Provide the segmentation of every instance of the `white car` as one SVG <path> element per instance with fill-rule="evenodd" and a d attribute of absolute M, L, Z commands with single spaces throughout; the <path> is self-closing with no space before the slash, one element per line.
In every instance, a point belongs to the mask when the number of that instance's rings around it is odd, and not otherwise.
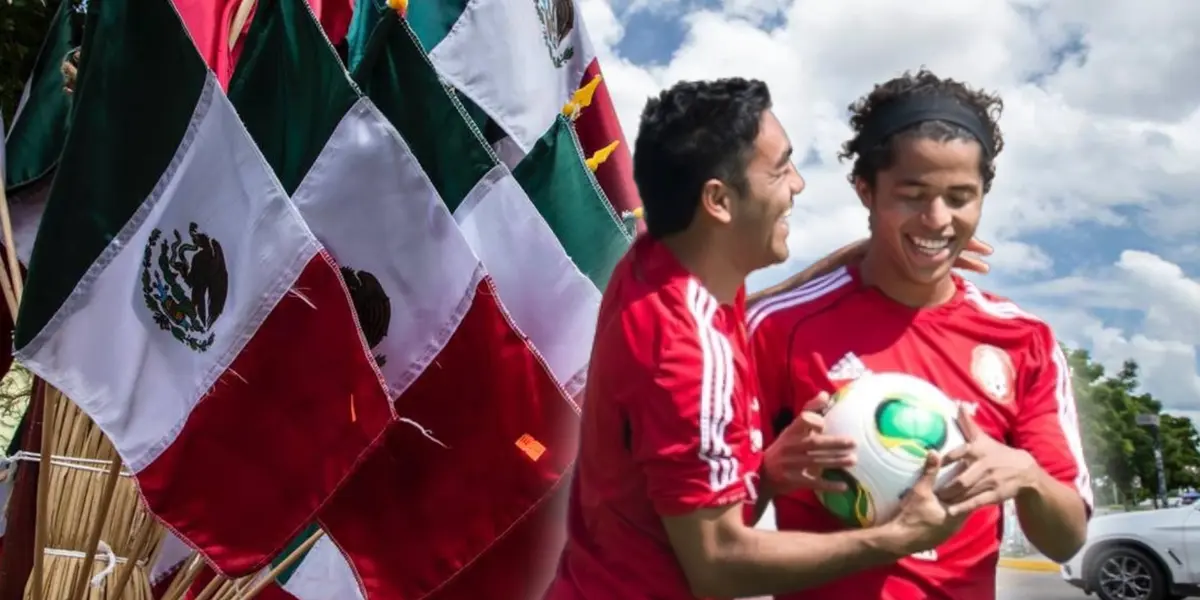
<path fill-rule="evenodd" d="M 1200 503 L 1188 506 L 1096 516 L 1090 521 L 1086 544 L 1079 553 L 1061 567 L 1061 574 L 1066 581 L 1103 600 L 1168 600 L 1200 596 Z"/>

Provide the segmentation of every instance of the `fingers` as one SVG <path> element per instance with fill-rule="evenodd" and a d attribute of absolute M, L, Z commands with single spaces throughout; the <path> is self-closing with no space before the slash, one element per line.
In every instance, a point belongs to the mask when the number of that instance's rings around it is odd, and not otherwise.
<path fill-rule="evenodd" d="M 857 461 L 854 452 L 830 452 L 828 453 L 811 453 L 794 462 L 794 468 L 804 468 L 815 467 L 823 469 L 834 468 L 839 468 L 843 469 L 853 467 Z M 790 461 L 784 461 L 785 467 L 789 466 Z"/>
<path fill-rule="evenodd" d="M 968 443 L 955 448 L 945 455 L 942 461 L 944 466 L 957 463 L 970 456 L 972 449 L 971 445 Z"/>
<path fill-rule="evenodd" d="M 915 490 L 919 488 L 924 492 L 932 492 L 935 481 L 941 466 L 941 457 L 935 452 L 928 452 L 919 478 L 913 488 Z"/>
<path fill-rule="evenodd" d="M 996 490 L 991 491 L 986 491 L 970 497 L 963 501 L 955 504 L 951 504 L 947 509 L 948 514 L 952 517 L 962 516 L 970 513 L 980 508 L 990 505 L 999 504 L 1004 500 Z"/>
<path fill-rule="evenodd" d="M 987 275 L 990 271 L 990 265 L 981 259 L 971 255 L 962 254 L 954 261 L 954 267 L 958 269 Z"/>
<path fill-rule="evenodd" d="M 973 442 L 979 439 L 983 434 L 981 430 L 978 426 L 965 407 L 960 406 L 956 418 L 956 422 L 964 436 L 967 442 Z"/>
<path fill-rule="evenodd" d="M 804 454 L 838 453 L 851 453 L 856 447 L 854 439 L 844 436 L 834 436 L 823 434 L 814 434 L 806 439 L 803 444 Z"/>
<path fill-rule="evenodd" d="M 990 256 L 993 252 L 992 246 L 973 236 L 967 243 L 965 247 L 965 250 L 979 254 L 983 256 Z"/>
<path fill-rule="evenodd" d="M 815 413 L 819 415 L 826 413 L 831 406 L 830 394 L 822 390 L 813 398 L 806 403 L 803 408 L 803 412 Z"/>
<path fill-rule="evenodd" d="M 797 427 L 804 433 L 813 434 L 819 433 L 824 430 L 824 421 L 822 417 L 819 413 L 805 410 L 801 412 L 799 416 L 793 421 L 793 425 Z"/>
<path fill-rule="evenodd" d="M 830 492 L 843 492 L 849 488 L 844 482 L 825 479 L 823 478 L 816 478 L 811 480 L 808 486 L 815 491 Z"/>
<path fill-rule="evenodd" d="M 968 254 L 962 254 L 955 260 L 954 267 L 960 269 L 979 273 L 986 274 L 990 271 L 990 266 L 981 258 L 991 255 L 993 251 L 992 247 L 986 243 L 976 238 L 971 238 L 968 242 L 964 249 Z"/>
<path fill-rule="evenodd" d="M 947 503 L 952 504 L 961 502 L 977 493 L 984 478 L 984 467 L 977 462 L 961 472 L 941 489 L 937 491 L 938 498 Z"/>

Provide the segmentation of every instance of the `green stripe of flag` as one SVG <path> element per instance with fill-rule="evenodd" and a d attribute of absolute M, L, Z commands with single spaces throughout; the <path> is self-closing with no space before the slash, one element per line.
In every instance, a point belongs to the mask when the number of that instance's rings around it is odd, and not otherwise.
<path fill-rule="evenodd" d="M 469 4 L 469 0 L 443 0 L 427 1 L 410 2 L 406 18 L 421 44 L 427 50 L 433 48 L 445 38 Z M 349 49 L 349 67 L 354 69 L 364 54 L 374 28 L 385 13 L 390 11 L 385 0 L 359 0 L 355 5 L 354 12 L 347 37 Z"/>
<path fill-rule="evenodd" d="M 612 210 L 595 178 L 588 167 L 572 123 L 560 115 L 549 130 L 513 170 L 514 175 L 578 268 L 603 291 L 614 267 L 631 243 L 627 228 Z"/>
<path fill-rule="evenodd" d="M 358 93 L 346 77 L 345 70 L 317 22 L 311 18 L 298 18 L 294 11 L 307 9 L 298 3 L 262 0 L 245 42 L 239 66 L 230 84 L 228 96 L 251 135 L 289 195 L 295 192 L 342 118 L 358 99 Z M 303 64 L 286 56 L 294 47 L 322 49 L 317 52 L 305 53 Z M 322 94 L 295 93 L 295 81 L 311 82 Z"/>
<path fill-rule="evenodd" d="M 14 191 L 36 181 L 51 172 L 58 162 L 66 135 L 70 113 L 71 97 L 64 92 L 61 65 L 71 48 L 70 1 L 62 1 L 51 18 L 50 25 L 35 62 L 18 115 L 15 119 L 4 143 L 7 151 L 7 172 L 5 181 L 8 189 Z"/>
<path fill-rule="evenodd" d="M 151 193 L 170 164 L 187 129 L 206 80 L 207 69 L 190 39 L 160 24 L 179 20 L 169 2 L 140 2 L 137 10 L 96 10 L 89 12 L 74 99 L 74 114 L 60 160 L 65 167 L 56 177 L 32 254 L 14 341 L 19 350 L 43 329 L 91 267 Z M 171 73 L 173 84 L 131 95 L 128 90 L 143 87 L 147 73 Z M 124 148 L 112 148 L 104 161 L 95 161 L 95 149 L 106 147 L 115 139 L 124 140 Z M 137 48 L 154 47 L 162 50 L 154 53 L 137 52 L 130 37 L 118 32 L 138 32 Z M 122 65 L 89 73 L 88 64 Z M 106 36 L 93 34 L 98 31 L 114 32 Z"/>
<path fill-rule="evenodd" d="M 369 43 L 367 52 L 353 75 L 362 88 L 401 133 L 451 211 L 455 211 L 474 185 L 498 163 L 485 140 L 441 81 L 431 63 L 399 16 L 390 10 L 381 17 Z M 614 265 L 631 241 L 627 230 L 612 211 L 586 165 L 572 126 L 561 118 L 536 147 L 536 156 L 526 156 L 513 174 L 577 267 L 599 288 L 603 289 Z"/>
<path fill-rule="evenodd" d="M 381 17 L 369 40 L 366 53 L 354 72 L 354 78 L 379 109 L 402 135 L 451 212 L 455 211 L 475 185 L 498 163 L 454 103 L 419 45 L 411 39 L 412 34 L 394 11 L 386 11 Z"/>

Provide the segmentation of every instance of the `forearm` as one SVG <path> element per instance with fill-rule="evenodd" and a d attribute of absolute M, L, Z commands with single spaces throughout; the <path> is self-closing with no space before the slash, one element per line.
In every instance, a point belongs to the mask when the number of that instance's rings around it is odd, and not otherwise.
<path fill-rule="evenodd" d="M 893 549 L 897 546 L 889 541 L 887 528 L 881 527 L 861 530 L 850 530 L 824 534 L 744 529 L 736 542 L 721 545 L 725 548 L 714 562 L 712 573 L 703 591 L 708 595 L 720 597 L 741 597 L 782 594 L 812 587 L 869 568 L 895 562 L 902 556 Z"/>
<path fill-rule="evenodd" d="M 1057 562 L 1065 562 L 1075 555 L 1085 543 L 1087 524 L 1087 509 L 1083 500 L 1075 489 L 1055 479 L 1040 469 L 1032 486 L 1020 491 L 1015 500 L 1019 522 L 1026 537 L 1043 555 Z"/>

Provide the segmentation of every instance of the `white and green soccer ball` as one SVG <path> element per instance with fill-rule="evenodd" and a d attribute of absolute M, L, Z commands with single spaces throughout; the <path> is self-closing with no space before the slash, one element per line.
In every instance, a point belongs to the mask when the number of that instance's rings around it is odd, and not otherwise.
<path fill-rule="evenodd" d="M 957 405 L 937 387 L 918 377 L 901 373 L 870 373 L 843 387 L 833 398 L 832 406 L 825 416 L 825 433 L 848 437 L 856 441 L 857 463 L 847 470 L 825 470 L 825 478 L 845 482 L 848 489 L 843 492 L 822 492 L 818 494 L 823 505 L 849 526 L 867 527 L 890 520 L 898 511 L 902 497 L 918 479 L 927 453 L 931 451 L 943 456 L 966 442 L 956 422 Z M 955 474 L 955 466 L 942 467 L 935 488 L 947 484 Z"/>

